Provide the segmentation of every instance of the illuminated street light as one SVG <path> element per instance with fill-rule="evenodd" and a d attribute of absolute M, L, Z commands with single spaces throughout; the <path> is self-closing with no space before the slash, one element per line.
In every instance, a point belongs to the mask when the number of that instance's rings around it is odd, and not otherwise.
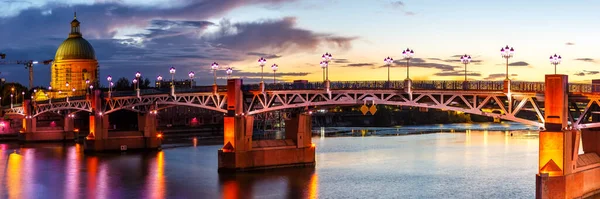
<path fill-rule="evenodd" d="M 195 75 L 193 71 L 190 71 L 188 75 L 190 78 L 190 88 L 193 88 L 192 83 L 194 76 Z"/>
<path fill-rule="evenodd" d="M 407 74 L 407 78 L 405 79 L 410 80 L 409 73 L 409 60 L 413 58 L 414 54 L 414 51 L 408 48 L 402 52 L 402 54 L 404 58 L 405 60 L 406 58 Z"/>
<path fill-rule="evenodd" d="M 384 61 L 386 65 L 388 70 L 387 69 L 388 75 L 388 85 L 390 81 L 390 67 L 394 60 L 392 59 L 394 58 L 388 57 L 384 59 Z"/>
<path fill-rule="evenodd" d="M 271 67 L 271 68 L 273 71 L 273 75 L 274 85 L 276 82 L 275 73 L 278 69 L 278 65 L 277 64 L 273 64 Z"/>
<path fill-rule="evenodd" d="M 503 48 L 501 48 L 501 56 L 506 59 L 506 80 L 509 80 L 508 67 L 509 63 L 508 62 L 509 58 L 512 58 L 514 54 L 514 48 L 507 46 Z"/>
<path fill-rule="evenodd" d="M 230 79 L 230 77 L 233 71 L 231 67 L 228 67 L 226 70 L 226 74 L 229 76 L 226 78 Z"/>
<path fill-rule="evenodd" d="M 213 69 L 214 79 L 214 85 L 218 84 L 216 82 L 216 77 L 217 79 L 216 75 L 216 71 L 219 67 L 218 63 L 214 62 L 213 63 L 211 66 L 212 71 Z"/>
<path fill-rule="evenodd" d="M 326 71 L 326 79 L 325 77 L 326 81 L 330 80 L 328 78 L 328 70 L 329 62 L 333 59 L 332 54 L 328 53 L 326 53 L 322 55 L 322 60 L 326 62 L 327 62 L 325 69 Z"/>
<path fill-rule="evenodd" d="M 555 54 L 552 56 L 550 56 L 549 60 L 552 65 L 553 63 L 555 70 L 555 74 L 557 73 L 556 66 L 561 63 L 562 59 L 563 58 L 559 55 Z"/>
<path fill-rule="evenodd" d="M 90 81 L 91 80 L 87 79 L 85 81 L 87 87 L 89 85 Z M 89 92 L 88 93 L 86 89 L 86 94 L 90 93 Z M 91 90 L 91 89 L 90 88 L 90 90 Z"/>
<path fill-rule="evenodd" d="M 174 86 L 174 75 L 176 72 L 176 71 L 175 67 L 171 67 L 169 70 L 169 72 L 171 75 L 172 76 L 171 81 L 171 87 L 173 90 Z"/>
<path fill-rule="evenodd" d="M 141 74 L 138 70 L 135 75 L 136 78 L 140 78 Z"/>
<path fill-rule="evenodd" d="M 264 73 L 263 72 L 264 65 L 266 64 L 267 60 L 265 58 L 261 57 L 262 58 L 259 58 L 258 62 L 261 68 L 261 82 L 263 82 Z"/>
<path fill-rule="evenodd" d="M 24 103 L 25 93 L 26 92 L 22 92 L 22 103 Z"/>
<path fill-rule="evenodd" d="M 10 98 L 11 104 L 10 102 L 10 107 L 13 108 L 13 96 L 15 95 L 11 94 L 10 93 Z"/>
<path fill-rule="evenodd" d="M 158 75 L 156 79 L 157 79 L 158 85 L 158 87 L 159 89 L 162 83 L 163 77 L 160 75 Z"/>
<path fill-rule="evenodd" d="M 466 54 L 465 55 L 460 57 L 461 64 L 462 62 L 465 66 L 464 78 L 465 78 L 464 80 L 466 83 L 467 79 L 467 66 L 471 61 L 471 56 Z"/>
<path fill-rule="evenodd" d="M 134 85 L 135 90 L 139 90 L 138 89 L 137 85 L 138 81 L 137 79 L 133 79 L 132 81 Z"/>
<path fill-rule="evenodd" d="M 320 65 L 323 71 L 323 81 L 327 80 L 326 79 L 325 72 L 325 70 L 328 66 L 328 62 L 326 61 L 322 61 L 321 60 Z"/>

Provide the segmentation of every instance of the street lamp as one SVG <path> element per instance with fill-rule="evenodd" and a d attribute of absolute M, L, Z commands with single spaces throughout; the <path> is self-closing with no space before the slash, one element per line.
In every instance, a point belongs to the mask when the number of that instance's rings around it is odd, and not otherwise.
<path fill-rule="evenodd" d="M 320 64 L 321 67 L 323 72 L 323 80 L 324 82 L 326 78 L 325 75 L 325 70 L 328 66 L 328 62 L 326 61 L 321 61 Z"/>
<path fill-rule="evenodd" d="M 140 76 L 141 78 L 141 74 L 138 70 L 135 74 L 135 78 L 138 80 L 136 81 L 141 83 Z M 135 89 L 139 90 L 140 88 L 139 84 L 137 84 L 137 88 Z"/>
<path fill-rule="evenodd" d="M 132 81 L 134 85 L 135 90 L 138 90 L 137 87 L 138 80 L 137 79 L 133 79 Z"/>
<path fill-rule="evenodd" d="M 322 60 L 326 62 L 327 62 L 325 69 L 326 71 L 326 81 L 330 80 L 328 78 L 328 64 L 333 58 L 331 54 L 329 53 L 324 53 L 326 54 L 322 55 Z"/>
<path fill-rule="evenodd" d="M 407 78 L 405 79 L 410 80 L 409 75 L 409 60 L 413 58 L 414 54 L 414 51 L 408 48 L 402 52 L 402 54 L 404 58 L 405 60 L 406 58 L 407 74 Z"/>
<path fill-rule="evenodd" d="M 216 82 L 216 70 L 217 70 L 219 66 L 218 63 L 214 62 L 213 63 L 211 66 L 212 71 L 213 69 L 214 79 L 214 85 L 218 84 Z"/>
<path fill-rule="evenodd" d="M 85 80 L 86 86 L 87 87 L 89 85 L 90 81 L 91 80 L 87 79 Z M 86 89 L 86 94 L 90 93 L 89 92 L 88 93 Z"/>
<path fill-rule="evenodd" d="M 466 54 L 465 55 L 460 57 L 460 61 L 465 65 L 465 69 L 464 76 L 465 78 L 464 80 L 466 83 L 467 79 L 467 66 L 471 61 L 471 56 Z"/>
<path fill-rule="evenodd" d="M 264 78 L 263 71 L 264 65 L 266 64 L 267 60 L 265 58 L 261 57 L 262 58 L 259 58 L 258 62 L 261 68 L 261 82 L 263 82 L 263 76 Z"/>
<path fill-rule="evenodd" d="M 276 82 L 275 73 L 278 69 L 278 65 L 277 64 L 273 64 L 271 67 L 271 68 L 273 71 L 273 79 L 275 85 Z"/>
<path fill-rule="evenodd" d="M 194 76 L 195 75 L 193 71 L 190 71 L 188 75 L 190 78 L 190 88 L 193 88 L 192 83 Z"/>
<path fill-rule="evenodd" d="M 553 63 L 555 70 L 555 74 L 557 73 L 556 70 L 556 66 L 561 63 L 562 59 L 563 58 L 559 55 L 555 54 L 552 56 L 550 56 L 549 60 L 552 65 Z"/>
<path fill-rule="evenodd" d="M 159 89 L 162 83 L 163 77 L 160 75 L 158 75 L 157 78 L 156 77 L 158 84 L 157 82 L 157 86 Z"/>
<path fill-rule="evenodd" d="M 388 85 L 390 81 L 390 67 L 394 60 L 390 57 L 388 57 L 384 59 L 384 61 L 387 67 L 388 71 L 387 70 L 388 74 Z"/>
<path fill-rule="evenodd" d="M 512 58 L 514 54 L 514 48 L 507 46 L 503 48 L 501 48 L 501 56 L 506 59 L 506 80 L 509 80 L 508 69 L 509 62 L 508 64 L 509 57 L 510 58 Z"/>
<path fill-rule="evenodd" d="M 230 77 L 233 71 L 231 67 L 228 67 L 226 70 L 226 74 L 228 75 L 228 79 L 230 79 Z"/>
<path fill-rule="evenodd" d="M 10 100 L 11 102 L 10 107 L 13 108 L 13 95 L 11 92 L 10 96 Z"/>
<path fill-rule="evenodd" d="M 107 77 L 107 81 L 109 82 L 109 97 L 112 90 L 112 78 L 109 74 Z"/>
<path fill-rule="evenodd" d="M 26 92 L 22 92 L 22 103 L 24 103 L 25 93 Z"/>
<path fill-rule="evenodd" d="M 171 81 L 171 85 L 173 88 L 174 84 L 174 75 L 176 71 L 175 67 L 171 67 L 169 70 L 169 72 L 171 75 L 172 76 Z"/>

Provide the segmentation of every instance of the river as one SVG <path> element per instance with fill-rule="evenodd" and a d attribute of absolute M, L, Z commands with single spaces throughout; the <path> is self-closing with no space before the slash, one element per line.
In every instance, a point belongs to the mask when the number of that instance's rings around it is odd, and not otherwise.
<path fill-rule="evenodd" d="M 356 134 L 312 137 L 317 147 L 317 163 L 315 168 L 293 168 L 237 174 L 217 174 L 217 151 L 222 145 L 201 145 L 202 141 L 191 139 L 178 144 L 166 144 L 160 152 L 84 155 L 80 144 L 34 144 L 0 143 L 0 198 L 217 198 L 535 198 L 535 177 L 538 165 L 538 132 L 533 130 L 469 130 L 461 132 L 449 130 L 448 132 L 394 136 L 362 133 Z"/>

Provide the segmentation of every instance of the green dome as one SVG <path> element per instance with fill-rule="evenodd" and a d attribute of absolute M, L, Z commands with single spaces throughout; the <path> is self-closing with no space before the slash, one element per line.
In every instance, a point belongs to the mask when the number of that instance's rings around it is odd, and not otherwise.
<path fill-rule="evenodd" d="M 59 60 L 80 59 L 96 59 L 94 47 L 93 49 L 92 45 L 88 41 L 81 37 L 70 37 L 63 42 L 59 47 L 57 51 L 54 59 L 55 61 Z"/>

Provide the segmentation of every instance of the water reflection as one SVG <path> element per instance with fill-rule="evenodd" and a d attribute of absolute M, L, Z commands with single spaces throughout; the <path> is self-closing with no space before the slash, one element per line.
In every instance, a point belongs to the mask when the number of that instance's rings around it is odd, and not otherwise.
<path fill-rule="evenodd" d="M 354 128 L 354 137 L 337 137 L 317 136 L 312 140 L 317 146 L 317 168 L 297 168 L 233 174 L 217 174 L 217 151 L 222 145 L 203 145 L 201 139 L 189 139 L 186 147 L 167 147 L 161 152 L 84 155 L 81 145 L 43 144 L 20 145 L 16 144 L 1 144 L 0 159 L 0 198 L 45 198 L 49 196 L 60 198 L 281 198 L 436 198 L 442 195 L 451 198 L 530 198 L 534 196 L 535 182 L 533 177 L 537 171 L 537 133 L 528 131 L 479 131 L 471 130 L 464 132 L 426 134 L 406 136 L 382 136 L 386 131 Z"/>

